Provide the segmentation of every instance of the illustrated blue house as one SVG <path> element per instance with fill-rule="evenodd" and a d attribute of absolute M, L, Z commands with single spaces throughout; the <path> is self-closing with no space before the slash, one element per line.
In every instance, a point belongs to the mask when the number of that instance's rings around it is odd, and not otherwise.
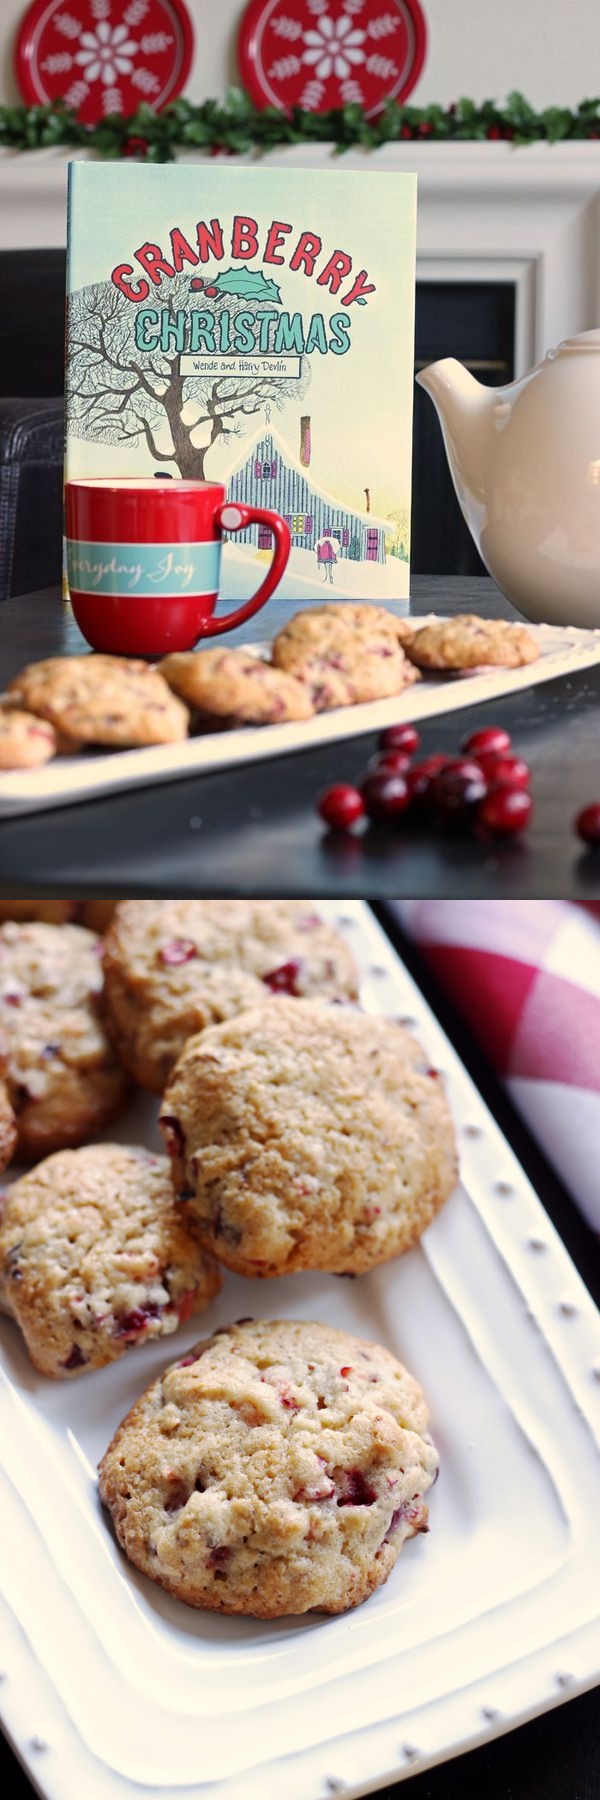
<path fill-rule="evenodd" d="M 282 514 L 290 528 L 293 546 L 312 549 L 323 536 L 337 539 L 340 556 L 356 561 L 373 561 L 384 563 L 386 559 L 385 540 L 390 531 L 390 524 L 366 511 L 351 511 L 340 505 L 310 480 L 306 467 L 296 461 L 276 431 L 271 429 L 253 440 L 244 460 L 227 481 L 227 496 L 229 501 L 267 507 Z M 247 541 L 265 549 L 271 547 L 271 534 L 265 527 L 254 525 L 236 533 L 236 542 Z M 304 438 L 310 456 L 310 431 Z"/>

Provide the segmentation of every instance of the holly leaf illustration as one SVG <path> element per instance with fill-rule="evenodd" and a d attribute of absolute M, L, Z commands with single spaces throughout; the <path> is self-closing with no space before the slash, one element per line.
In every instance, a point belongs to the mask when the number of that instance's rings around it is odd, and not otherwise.
<path fill-rule="evenodd" d="M 220 273 L 214 280 L 212 284 L 220 294 L 227 294 L 249 300 L 269 300 L 281 304 L 281 293 L 275 282 L 264 277 L 261 271 L 253 271 L 247 268 L 238 270 L 233 269 Z"/>

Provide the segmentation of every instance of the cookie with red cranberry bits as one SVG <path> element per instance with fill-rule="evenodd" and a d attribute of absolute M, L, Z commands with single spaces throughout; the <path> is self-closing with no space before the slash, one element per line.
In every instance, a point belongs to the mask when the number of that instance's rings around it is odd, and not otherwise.
<path fill-rule="evenodd" d="M 539 648 L 530 631 L 524 625 L 503 620 L 481 618 L 475 615 L 456 615 L 449 619 L 438 619 L 418 629 L 405 642 L 406 655 L 419 667 L 442 672 L 462 671 L 485 665 L 515 667 L 531 663 L 539 658 Z"/>
<path fill-rule="evenodd" d="M 345 608 L 324 606 L 301 611 L 295 615 L 276 637 L 272 647 L 272 663 L 304 682 L 311 690 L 316 710 L 326 710 L 340 705 L 367 702 L 397 694 L 415 678 L 413 665 L 406 661 L 403 650 L 382 609 L 381 621 L 368 619 L 362 624 L 357 617 L 345 617 Z M 351 608 L 353 615 L 363 609 Z"/>
<path fill-rule="evenodd" d="M 95 744 L 114 748 L 158 744 L 185 739 L 189 725 L 188 711 L 159 673 L 146 662 L 99 654 L 53 658 L 27 666 L 9 685 L 10 698 L 40 717 L 49 720 L 55 729 L 84 744 Z"/>
<path fill-rule="evenodd" d="M 102 1143 L 52 1155 L 10 1187 L 0 1223 L 0 1298 L 20 1326 L 35 1368 L 47 1376 L 64 1377 L 107 1365 L 134 1346 L 175 1332 L 179 1324 L 206 1307 L 222 1285 L 216 1267 L 203 1255 L 192 1222 L 174 1200 L 167 1159 L 127 1146 Z"/>
<path fill-rule="evenodd" d="M 429 1529 L 425 1495 L 436 1477 L 439 1458 L 427 1430 L 427 1408 L 419 1384 L 386 1349 L 316 1322 L 249 1322 L 223 1329 L 196 1347 L 149 1387 L 119 1428 L 100 1465 L 100 1499 L 110 1511 L 119 1542 L 136 1567 L 188 1605 L 221 1612 L 271 1618 L 314 1611 L 340 1613 L 361 1603 L 389 1577 L 405 1540 Z"/>
<path fill-rule="evenodd" d="M 38 920 L 46 923 L 59 924 L 73 921 L 78 910 L 76 901 L 66 900 L 11 899 L 0 901 L 0 923 L 10 920 L 17 921 L 27 921 Z"/>
<path fill-rule="evenodd" d="M 358 990 L 355 962 L 342 936 L 322 921 L 312 901 L 165 900 L 121 902 L 105 941 L 104 967 L 110 1029 L 123 1061 L 142 1085 L 161 1094 L 186 1039 L 209 1025 L 232 1016 L 271 994 L 306 995 L 316 993 L 342 1000 L 355 1000 Z"/>
<path fill-rule="evenodd" d="M 39 767 L 53 758 L 57 750 L 57 737 L 52 724 L 18 708 L 0 705 L 0 770 L 7 771 Z"/>
<path fill-rule="evenodd" d="M 187 1042 L 163 1097 L 160 1122 L 172 1160 L 175 1190 L 195 1213 L 205 1245 L 227 1266 L 244 1276 L 269 1277 L 304 1269 L 360 1273 L 407 1250 L 421 1235 L 455 1185 L 457 1175 L 454 1132 L 441 1081 L 417 1043 L 396 1022 L 315 1001 L 282 999 L 276 1008 L 264 1004 Z"/>
<path fill-rule="evenodd" d="M 220 648 L 196 653 L 172 653 L 161 662 L 160 669 L 169 685 L 191 708 L 231 722 L 262 724 L 301 720 L 311 717 L 314 711 L 309 689 L 294 677 L 241 650 L 224 650 Z"/>
<path fill-rule="evenodd" d="M 6 1084 L 0 1075 L 0 1171 L 7 1167 L 15 1152 L 17 1141 L 17 1127 L 15 1114 L 11 1104 Z"/>
<path fill-rule="evenodd" d="M 17 1117 L 20 1155 L 32 1160 L 69 1145 L 79 1144 L 104 1129 L 120 1111 L 128 1093 L 129 1081 L 106 1034 L 101 1015 L 103 981 L 99 939 L 84 928 L 72 924 L 54 925 L 36 921 L 27 923 L 7 922 L 0 927 L 0 1035 L 6 1055 L 5 1079 L 11 1104 Z"/>

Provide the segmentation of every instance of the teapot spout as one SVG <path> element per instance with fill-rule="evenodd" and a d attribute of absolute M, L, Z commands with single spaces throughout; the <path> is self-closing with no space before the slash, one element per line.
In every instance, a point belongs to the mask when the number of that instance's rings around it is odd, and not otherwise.
<path fill-rule="evenodd" d="M 477 381 L 470 371 L 454 358 L 444 358 L 417 373 L 416 380 L 431 396 L 439 416 L 452 477 L 463 512 L 477 540 L 478 534 L 474 514 L 484 503 L 485 451 L 489 442 L 492 410 L 498 399 L 498 389 L 491 390 Z"/>

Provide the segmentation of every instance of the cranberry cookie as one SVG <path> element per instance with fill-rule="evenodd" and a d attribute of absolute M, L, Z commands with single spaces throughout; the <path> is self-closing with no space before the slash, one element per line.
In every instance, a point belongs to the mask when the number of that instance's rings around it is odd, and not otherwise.
<path fill-rule="evenodd" d="M 77 902 L 69 900 L 54 900 L 24 899 L 0 900 L 0 923 L 7 920 L 22 921 L 40 920 L 47 923 L 56 924 L 72 922 L 77 914 Z"/>
<path fill-rule="evenodd" d="M 337 1614 L 359 1604 L 389 1577 L 405 1540 L 428 1529 L 425 1496 L 437 1473 L 438 1455 L 426 1431 L 428 1411 L 418 1382 L 383 1348 L 317 1322 L 247 1322 L 224 1329 L 200 1344 L 150 1386 L 124 1420 L 100 1463 L 100 1498 L 111 1514 L 118 1539 L 134 1566 L 188 1605 L 225 1613 L 272 1618 L 314 1610 Z"/>
<path fill-rule="evenodd" d="M 11 1160 L 16 1148 L 17 1140 L 17 1129 L 16 1118 L 10 1100 L 7 1086 L 0 1074 L 0 1171 L 4 1169 Z"/>
<path fill-rule="evenodd" d="M 8 922 L 0 927 L 0 1046 L 6 1055 L 6 1080 L 10 1102 L 17 1116 L 20 1153 L 30 1160 L 80 1142 L 102 1130 L 117 1115 L 126 1097 L 129 1083 L 104 1030 L 99 1011 L 103 982 L 98 938 L 80 926 Z"/>
<path fill-rule="evenodd" d="M 121 902 L 105 939 L 104 968 L 109 1028 L 125 1065 L 142 1085 L 160 1094 L 187 1038 L 212 1024 L 232 1016 L 275 992 L 299 996 L 318 992 L 330 998 L 353 999 L 357 996 L 357 974 L 353 958 L 343 939 L 320 919 L 312 901 L 167 900 Z"/>
<path fill-rule="evenodd" d="M 44 765 L 56 755 L 58 744 L 56 732 L 50 723 L 18 708 L 0 705 L 0 771 L 8 771 L 34 768 Z"/>
<path fill-rule="evenodd" d="M 314 709 L 308 688 L 294 677 L 241 650 L 225 650 L 216 648 L 197 653 L 172 653 L 158 665 L 170 687 L 193 709 L 230 722 L 262 724 L 301 720 L 313 716 Z"/>
<path fill-rule="evenodd" d="M 316 710 L 326 710 L 334 706 L 371 701 L 397 694 L 415 679 L 414 665 L 407 661 L 397 635 L 383 609 L 378 623 L 369 617 L 363 623 L 357 615 L 365 611 L 377 613 L 377 608 L 347 607 L 341 605 L 305 608 L 294 616 L 275 639 L 272 648 L 272 663 L 300 679 L 310 688 Z"/>
<path fill-rule="evenodd" d="M 281 999 L 276 1008 L 264 1004 L 187 1041 L 164 1094 L 160 1122 L 173 1165 L 175 1192 L 193 1208 L 205 1246 L 232 1270 L 247 1276 L 269 1277 L 304 1269 L 360 1273 L 407 1250 L 420 1236 L 454 1188 L 457 1172 L 454 1134 L 441 1080 L 423 1052 L 398 1023 L 317 1001 Z"/>
<path fill-rule="evenodd" d="M 94 744 L 112 747 L 142 746 L 182 740 L 187 736 L 189 718 L 187 710 L 172 692 L 160 674 L 146 662 L 98 654 L 53 658 L 27 666 L 9 685 L 9 692 L 16 702 L 41 717 L 49 720 L 56 730 L 87 745 Z"/>
<path fill-rule="evenodd" d="M 133 1346 L 176 1331 L 178 1324 L 203 1309 L 220 1289 L 220 1276 L 201 1251 L 190 1219 L 175 1203 L 166 1159 L 126 1146 L 104 1143 L 54 1154 L 9 1188 L 0 1224 L 0 1301 L 21 1327 L 33 1365 L 43 1374 L 60 1378 L 111 1363 Z"/>
<path fill-rule="evenodd" d="M 489 620 L 473 615 L 457 615 L 452 618 L 436 620 L 416 630 L 405 641 L 406 654 L 418 667 L 444 672 L 468 670 L 483 665 L 515 667 L 531 663 L 539 658 L 539 648 L 528 629 L 523 625 L 503 620 Z"/>

